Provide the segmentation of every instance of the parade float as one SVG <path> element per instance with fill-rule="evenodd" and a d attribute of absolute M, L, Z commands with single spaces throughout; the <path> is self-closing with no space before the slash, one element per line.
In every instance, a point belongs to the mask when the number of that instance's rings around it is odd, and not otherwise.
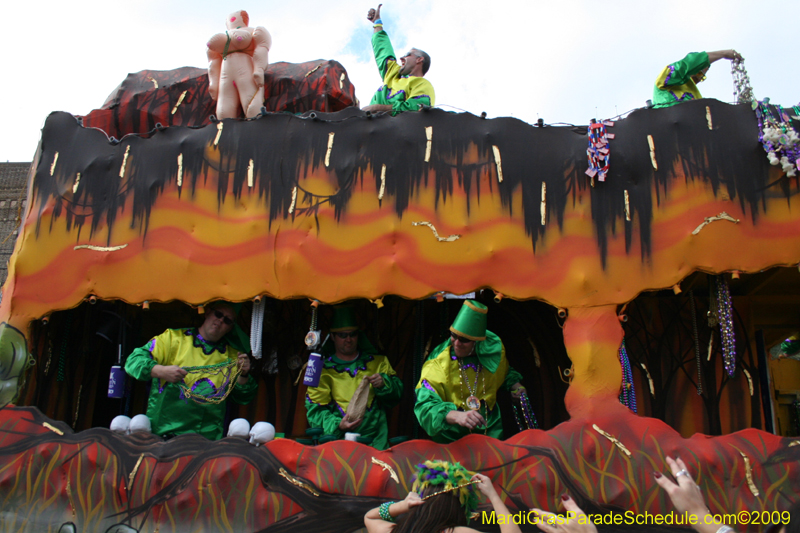
<path fill-rule="evenodd" d="M 455 461 L 491 477 L 513 513 L 537 507 L 556 511 L 564 491 L 590 513 L 667 513 L 673 508 L 652 473 L 666 470 L 665 455 L 682 456 L 715 513 L 748 511 L 736 530 L 760 531 L 798 499 L 800 439 L 776 436 L 765 348 L 785 331 L 765 337 L 755 316 L 778 307 L 793 325 L 800 245 L 799 182 L 788 164 L 797 165 L 797 112 L 762 102 L 733 105 L 705 99 L 663 109 L 639 109 L 619 120 L 561 127 L 431 109 L 395 116 L 361 112 L 345 70 L 335 61 L 269 65 L 260 112 L 250 117 L 218 119 L 204 68 L 130 74 L 102 107 L 80 118 L 60 111 L 48 116 L 30 173 L 28 198 L 0 309 L 0 531 L 356 531 L 368 508 L 406 496 L 415 464 L 433 458 Z M 167 327 L 195 324 L 206 303 L 218 299 L 244 303 L 259 383 L 258 400 L 230 414 L 273 423 L 281 436 L 258 448 L 235 436 L 212 442 L 198 436 L 123 435 L 106 429 L 114 415 L 144 413 L 146 385 L 129 383 L 110 399 L 108 376 L 127 353 Z M 476 433 L 446 446 L 427 440 L 410 415 L 420 368 L 429 350 L 443 339 L 460 303 L 452 297 L 470 293 L 489 307 L 489 329 L 499 334 L 530 392 L 527 407 L 500 398 L 507 438 L 503 442 Z M 309 329 L 327 329 L 331 303 L 353 302 L 367 335 L 390 359 L 407 388 L 402 403 L 389 417 L 394 446 L 382 452 L 360 442 L 325 439 L 306 430 L 301 367 L 309 355 L 302 338 Z M 664 529 L 665 525 L 632 524 L 600 529 Z M 764 286 L 782 294 L 763 303 Z M 490 532 L 498 527 L 476 520 L 472 526 Z M 786 136 L 771 141 L 769 127 Z"/>

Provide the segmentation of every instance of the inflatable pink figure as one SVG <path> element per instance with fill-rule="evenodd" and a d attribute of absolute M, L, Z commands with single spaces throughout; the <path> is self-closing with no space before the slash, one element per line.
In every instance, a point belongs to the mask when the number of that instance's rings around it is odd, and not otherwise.
<path fill-rule="evenodd" d="M 264 27 L 248 28 L 249 17 L 246 11 L 241 10 L 230 14 L 226 22 L 227 31 L 213 36 L 207 43 L 208 49 L 207 54 L 208 60 L 209 92 L 212 98 L 217 101 L 216 112 L 217 118 L 238 118 L 240 108 L 244 110 L 246 118 L 254 117 L 259 113 L 264 101 L 264 72 L 268 64 L 268 54 L 272 43 L 270 34 Z"/>

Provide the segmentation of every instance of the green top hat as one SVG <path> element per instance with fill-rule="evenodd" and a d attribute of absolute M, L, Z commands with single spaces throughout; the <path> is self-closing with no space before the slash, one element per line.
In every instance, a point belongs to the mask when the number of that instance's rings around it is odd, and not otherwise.
<path fill-rule="evenodd" d="M 461 308 L 450 329 L 454 334 L 461 336 L 473 341 L 482 341 L 486 339 L 486 335 L 487 315 L 488 309 L 485 305 L 473 300 L 465 300 Z"/>
<path fill-rule="evenodd" d="M 334 307 L 334 314 L 330 330 L 331 333 L 359 330 L 355 314 L 355 309 L 351 306 Z"/>

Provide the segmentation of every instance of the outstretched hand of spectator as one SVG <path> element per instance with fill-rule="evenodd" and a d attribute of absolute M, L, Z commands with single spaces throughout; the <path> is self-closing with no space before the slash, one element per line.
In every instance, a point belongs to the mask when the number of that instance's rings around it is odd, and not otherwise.
<path fill-rule="evenodd" d="M 677 511 L 684 513 L 696 514 L 701 518 L 708 510 L 699 487 L 695 482 L 688 470 L 684 462 L 679 458 L 675 460 L 667 456 L 666 461 L 670 468 L 671 472 L 675 478 L 675 482 L 671 481 L 668 477 L 664 476 L 659 472 L 655 474 L 656 482 L 666 491 Z"/>
<path fill-rule="evenodd" d="M 571 497 L 565 494 L 562 498 L 563 505 L 568 513 L 569 517 L 560 516 L 540 509 L 533 509 L 538 518 L 537 527 L 546 533 L 597 533 L 597 529 L 593 522 L 587 518 L 583 511 Z"/>
<path fill-rule="evenodd" d="M 719 523 L 714 523 L 699 486 L 695 482 L 685 463 L 679 458 L 673 459 L 667 455 L 666 461 L 676 482 L 674 482 L 659 472 L 655 472 L 655 480 L 666 492 L 678 512 L 697 516 L 697 522 L 691 527 L 700 533 L 716 533 L 719 527 Z"/>

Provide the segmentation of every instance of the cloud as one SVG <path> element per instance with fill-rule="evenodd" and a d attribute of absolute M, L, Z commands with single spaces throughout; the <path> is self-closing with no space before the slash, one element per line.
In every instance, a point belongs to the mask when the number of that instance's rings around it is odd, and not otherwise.
<path fill-rule="evenodd" d="M 781 41 L 755 30 L 751 1 L 729 0 L 722 9 L 712 0 L 659 2 L 638 0 L 563 0 L 559 2 L 492 0 L 407 0 L 383 5 L 382 17 L 398 54 L 417 46 L 432 55 L 432 66 L 428 76 L 436 89 L 437 103 L 451 110 L 485 111 L 491 116 L 512 116 L 534 123 L 539 116 L 547 122 L 587 123 L 592 117 L 607 118 L 640 106 L 652 95 L 653 81 L 662 67 L 691 51 L 735 48 L 743 54 L 757 97 L 770 96 L 773 102 L 791 105 L 799 99 L 800 71 L 784 58 Z M 205 43 L 211 35 L 224 30 L 225 16 L 238 6 L 220 7 L 219 2 L 138 0 L 134 3 L 80 2 L 5 2 L 0 9 L 0 38 L 7 53 L 5 74 L 0 94 L 7 109 L 0 160 L 25 161 L 33 156 L 44 119 L 54 109 L 84 114 L 100 105 L 129 72 L 206 65 Z M 367 103 L 380 81 L 370 50 L 371 27 L 365 16 L 370 5 L 348 0 L 337 2 L 297 0 L 240 6 L 249 12 L 252 25 L 264 25 L 274 37 L 270 61 L 302 62 L 315 59 L 336 59 L 345 66 L 362 102 Z M 733 88 L 727 60 L 713 64 L 708 81 L 700 87 L 704 95 L 730 102 Z M 794 1 L 778 0 L 770 5 L 770 13 L 794 13 Z"/>

